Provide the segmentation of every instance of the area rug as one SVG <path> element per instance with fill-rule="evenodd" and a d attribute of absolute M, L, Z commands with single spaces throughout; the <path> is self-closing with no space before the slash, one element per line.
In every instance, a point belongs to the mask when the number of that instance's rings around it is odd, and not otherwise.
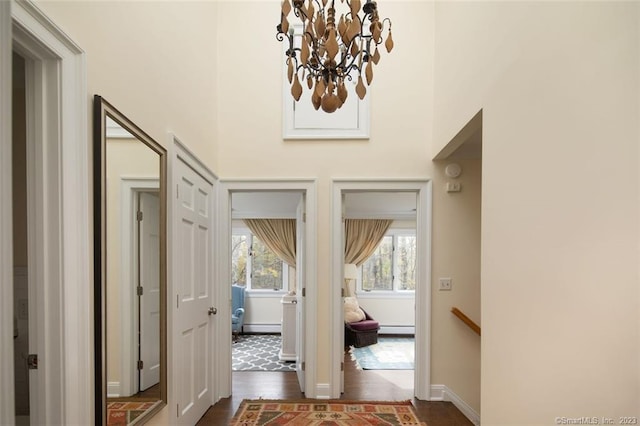
<path fill-rule="evenodd" d="M 378 343 L 360 348 L 350 347 L 351 359 L 355 361 L 357 369 L 370 370 L 409 370 L 414 369 L 414 349 L 415 343 L 413 338 L 390 338 L 378 337 Z"/>
<path fill-rule="evenodd" d="M 278 356 L 281 346 L 281 336 L 274 334 L 257 334 L 253 335 L 239 335 L 237 340 L 232 345 L 232 371 L 295 371 L 296 367 L 295 362 L 290 362 L 280 361 Z"/>
<path fill-rule="evenodd" d="M 425 422 L 420 422 L 410 401 L 353 401 L 331 400 L 304 400 L 298 401 L 276 400 L 243 400 L 229 425 L 234 426 L 278 425 L 301 426 L 305 425 L 314 426 L 337 426 L 396 425 L 400 426 L 417 425 L 427 426 Z"/>
<path fill-rule="evenodd" d="M 116 402 L 107 402 L 107 425 L 134 425 L 140 417 L 146 412 L 151 410 L 161 403 L 163 401 L 118 401 Z"/>

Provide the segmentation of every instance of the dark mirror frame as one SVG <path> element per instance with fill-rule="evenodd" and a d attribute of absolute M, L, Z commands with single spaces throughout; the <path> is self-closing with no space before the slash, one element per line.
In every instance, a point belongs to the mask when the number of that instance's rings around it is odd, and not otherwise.
<path fill-rule="evenodd" d="M 163 403 L 158 405 L 156 409 L 146 414 L 144 419 L 137 420 L 140 425 L 164 407 L 167 401 L 167 231 L 167 150 L 99 95 L 95 95 L 93 108 L 93 181 L 94 245 L 94 335 L 95 357 L 95 425 L 106 425 L 107 419 L 106 330 L 107 323 L 106 312 L 106 237 L 107 233 L 106 224 L 106 117 L 111 118 L 159 156 L 160 237 L 160 361 L 160 398 Z"/>

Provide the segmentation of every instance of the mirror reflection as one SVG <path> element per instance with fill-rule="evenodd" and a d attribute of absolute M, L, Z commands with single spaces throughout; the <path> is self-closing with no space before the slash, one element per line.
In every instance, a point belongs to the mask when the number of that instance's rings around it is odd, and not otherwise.
<path fill-rule="evenodd" d="M 102 314 L 97 319 L 101 320 L 102 348 L 96 351 L 103 369 L 96 377 L 102 397 L 96 409 L 97 424 L 141 424 L 166 403 L 166 392 L 164 314 L 166 265 L 165 177 L 165 150 L 102 99 L 97 98 L 103 111 L 100 118 L 101 132 L 100 150 L 102 207 L 100 211 L 102 241 L 101 245 L 102 276 L 100 289 Z"/>

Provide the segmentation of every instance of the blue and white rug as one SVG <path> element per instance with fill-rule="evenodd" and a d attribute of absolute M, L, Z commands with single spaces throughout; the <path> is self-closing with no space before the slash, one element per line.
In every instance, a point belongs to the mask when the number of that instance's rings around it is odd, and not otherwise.
<path fill-rule="evenodd" d="M 356 364 L 356 368 L 364 370 L 410 370 L 414 369 L 415 343 L 413 338 L 392 338 L 378 337 L 378 343 L 360 348 L 356 348 L 351 346 L 349 351 L 352 359 Z"/>
<path fill-rule="evenodd" d="M 281 336 L 270 334 L 258 334 L 254 335 L 239 335 L 237 341 L 232 344 L 232 371 L 295 371 L 296 367 L 296 362 L 290 362 L 280 361 L 279 357 L 279 353 L 281 345 Z"/>

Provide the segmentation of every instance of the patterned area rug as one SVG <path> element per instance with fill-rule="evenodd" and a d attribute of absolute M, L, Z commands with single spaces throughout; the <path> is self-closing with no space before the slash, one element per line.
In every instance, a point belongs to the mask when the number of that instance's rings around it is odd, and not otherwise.
<path fill-rule="evenodd" d="M 326 426 L 334 425 L 338 426 L 393 425 L 403 426 L 414 425 L 427 425 L 419 421 L 410 401 L 353 401 L 331 400 L 324 401 L 318 400 L 295 401 L 277 400 L 243 400 L 230 424 L 234 426 L 274 425 L 307 426 L 319 425 Z"/>
<path fill-rule="evenodd" d="M 358 369 L 369 370 L 409 370 L 414 369 L 414 349 L 415 343 L 413 338 L 390 338 L 378 337 L 378 343 L 368 346 L 360 348 L 350 347 L 351 360 L 354 360 Z"/>
<path fill-rule="evenodd" d="M 125 401 L 120 402 L 107 402 L 107 425 L 134 425 L 140 417 L 141 415 L 159 405 L 162 401 L 141 402 Z"/>
<path fill-rule="evenodd" d="M 239 335 L 237 341 L 232 344 L 232 367 L 233 371 L 295 371 L 296 366 L 294 362 L 280 361 L 278 356 L 281 346 L 281 336 L 270 334 L 258 334 L 254 335 Z"/>

